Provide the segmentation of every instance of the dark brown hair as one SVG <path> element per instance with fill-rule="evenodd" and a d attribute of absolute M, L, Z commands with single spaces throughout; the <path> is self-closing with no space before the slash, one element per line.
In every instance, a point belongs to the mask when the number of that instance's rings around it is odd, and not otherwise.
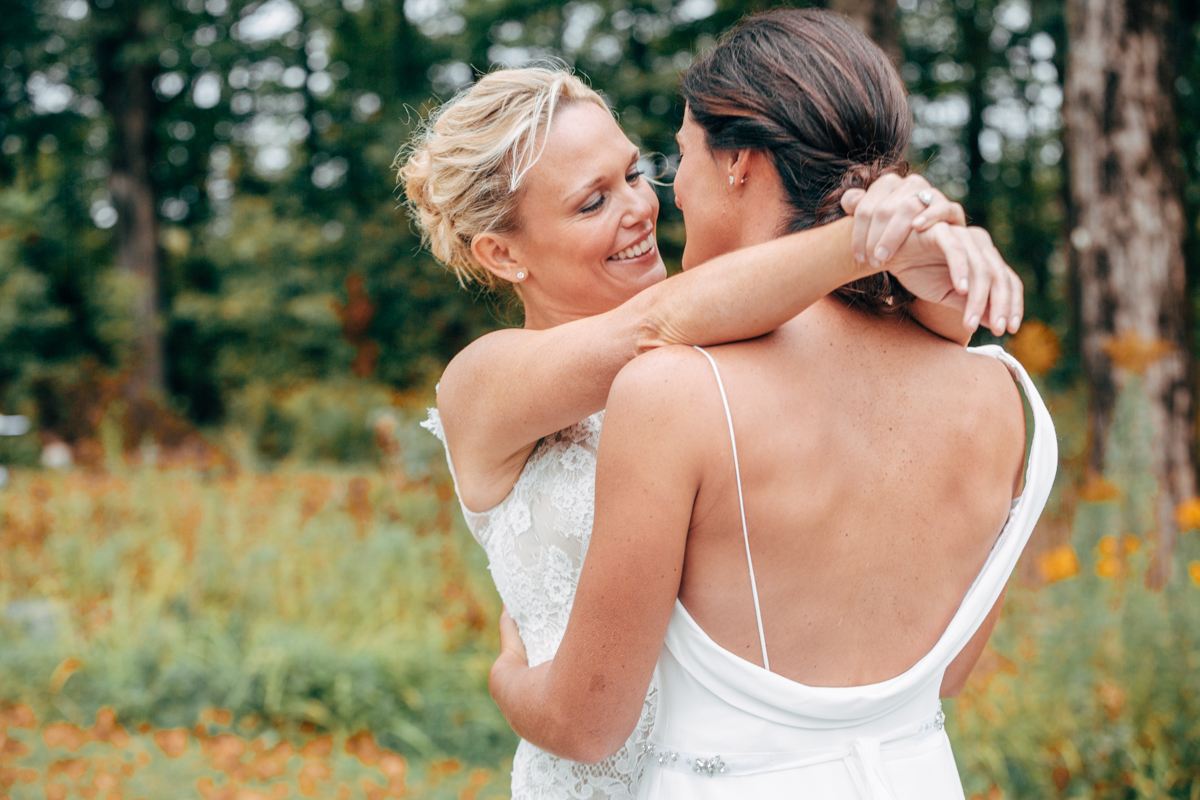
<path fill-rule="evenodd" d="M 814 9 L 772 11 L 751 16 L 725 35 L 715 48 L 689 68 L 682 78 L 682 92 L 694 120 L 705 130 L 708 147 L 714 150 L 758 149 L 767 152 L 780 176 L 791 211 L 780 234 L 817 227 L 845 216 L 839 201 L 848 188 L 865 188 L 885 172 L 908 173 L 905 157 L 912 133 L 912 119 L 901 79 L 883 51 L 841 14 Z M 905 310 L 913 296 L 885 272 L 842 286 L 834 294 L 844 301 L 879 314 Z"/>

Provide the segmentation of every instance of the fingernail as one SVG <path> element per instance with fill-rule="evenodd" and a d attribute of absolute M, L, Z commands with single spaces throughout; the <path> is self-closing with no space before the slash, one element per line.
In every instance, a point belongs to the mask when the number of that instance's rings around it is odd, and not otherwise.
<path fill-rule="evenodd" d="M 969 321 L 969 327 L 974 328 L 978 327 L 980 320 L 980 315 L 973 315 Z"/>
<path fill-rule="evenodd" d="M 880 266 L 880 262 L 876 259 L 872 258 L 869 262 L 871 266 L 876 267 Z"/>
<path fill-rule="evenodd" d="M 888 260 L 889 255 L 888 251 L 881 247 L 877 247 L 875 254 L 877 259 L 881 262 Z"/>
<path fill-rule="evenodd" d="M 1020 317 L 1016 316 L 1011 318 L 1011 327 L 1014 332 L 1019 328 L 1020 324 Z"/>
<path fill-rule="evenodd" d="M 923 216 L 919 216 L 913 220 L 914 227 L 919 227 L 923 226 L 926 222 L 926 218 Z"/>
<path fill-rule="evenodd" d="M 958 284 L 958 288 L 963 291 L 967 290 L 969 286 L 968 280 L 964 278 L 959 280 Z"/>
<path fill-rule="evenodd" d="M 856 253 L 855 256 L 856 260 L 861 263 L 866 261 L 865 256 L 865 255 L 861 253 Z"/>

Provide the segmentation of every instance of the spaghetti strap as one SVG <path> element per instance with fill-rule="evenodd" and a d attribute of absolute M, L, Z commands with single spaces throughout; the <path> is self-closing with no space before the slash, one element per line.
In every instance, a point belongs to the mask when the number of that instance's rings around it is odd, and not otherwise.
<path fill-rule="evenodd" d="M 713 369 L 724 407 L 730 434 L 741 518 L 747 561 L 764 669 L 770 671 L 758 593 L 749 543 L 739 463 L 733 424 L 729 405 L 719 370 L 715 361 L 707 351 L 698 346 L 693 347 L 707 358 Z"/>

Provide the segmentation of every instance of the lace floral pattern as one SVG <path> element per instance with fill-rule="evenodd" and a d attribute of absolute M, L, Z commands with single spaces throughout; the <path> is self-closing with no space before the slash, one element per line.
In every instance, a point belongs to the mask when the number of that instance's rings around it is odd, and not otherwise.
<path fill-rule="evenodd" d="M 520 629 L 531 666 L 552 659 L 564 634 L 593 525 L 596 452 L 603 416 L 603 411 L 540 441 L 511 492 L 501 503 L 485 512 L 462 510 L 470 531 L 487 553 L 491 575 L 507 610 Z M 587 765 L 560 759 L 522 740 L 513 759 L 512 800 L 633 800 L 642 770 L 642 747 L 653 724 L 656 690 L 652 683 L 636 731 L 617 754 L 597 764 Z M 445 443 L 440 418 L 435 407 L 422 425 Z M 454 463 L 446 451 L 452 475 Z"/>

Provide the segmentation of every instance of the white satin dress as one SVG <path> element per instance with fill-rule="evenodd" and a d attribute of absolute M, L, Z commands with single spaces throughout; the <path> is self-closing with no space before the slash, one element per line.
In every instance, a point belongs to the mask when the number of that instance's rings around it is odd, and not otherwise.
<path fill-rule="evenodd" d="M 945 670 L 981 626 L 1006 584 L 1048 498 L 1057 468 L 1057 445 L 1051 417 L 1024 368 L 997 345 L 971 349 L 1002 361 L 1022 386 L 1032 410 L 1035 427 L 1025 473 L 1025 485 L 985 563 L 937 644 L 909 670 L 885 682 L 855 687 L 811 687 L 784 678 L 769 669 L 743 507 L 742 520 L 765 669 L 743 659 L 716 645 L 677 600 L 654 677 L 658 690 L 658 711 L 645 748 L 647 759 L 638 799 L 767 800 L 774 798 L 812 798 L 816 800 L 961 800 L 964 795 L 940 709 L 939 690 Z M 723 401 L 726 396 L 715 361 L 705 352 L 715 370 Z M 741 482 L 734 439 L 734 461 L 741 503 Z M 732 439 L 732 421 L 724 401 Z"/>

